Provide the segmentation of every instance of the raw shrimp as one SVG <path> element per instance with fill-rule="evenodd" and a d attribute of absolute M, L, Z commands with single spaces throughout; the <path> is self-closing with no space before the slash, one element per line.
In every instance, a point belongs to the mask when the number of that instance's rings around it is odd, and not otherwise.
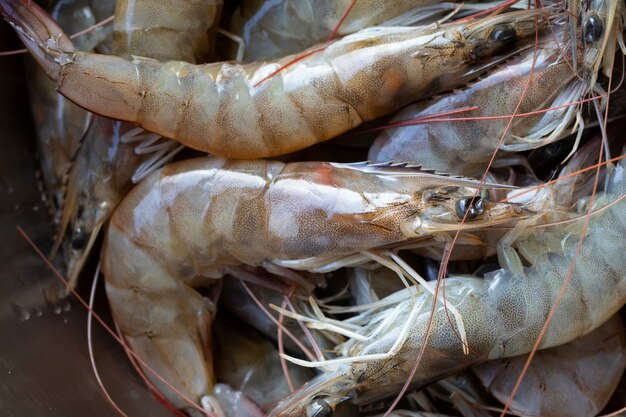
<path fill-rule="evenodd" d="M 127 124 L 96 116 L 86 134 L 69 177 L 66 200 L 61 219 L 61 231 L 55 244 L 60 245 L 63 240 L 68 274 L 71 285 L 75 284 L 97 238 L 101 227 L 133 184 L 171 159 L 182 147 L 175 142 L 143 131 Z M 134 1 L 117 1 L 116 8 L 113 53 L 124 56 L 140 54 L 149 58 L 186 58 L 195 63 L 195 54 L 204 54 L 216 27 L 222 0 L 212 0 L 176 2 L 176 5 L 160 0 L 138 0 Z M 188 49 L 179 47 L 184 40 Z"/>
<path fill-rule="evenodd" d="M 499 250 L 501 269 L 485 275 L 485 279 L 468 276 L 451 277 L 444 280 L 447 306 L 436 304 L 431 317 L 432 297 L 430 293 L 416 294 L 415 288 L 408 288 L 369 306 L 333 309 L 328 312 L 365 311 L 358 316 L 346 320 L 346 327 L 358 336 L 337 347 L 339 358 L 325 361 L 309 362 L 291 358 L 293 362 L 303 365 L 321 367 L 324 372 L 272 410 L 270 416 L 297 416 L 307 410 L 311 412 L 322 404 L 332 410 L 337 403 L 352 398 L 356 404 L 368 403 L 398 393 L 407 380 L 426 339 L 425 350 L 411 383 L 413 387 L 421 386 L 486 359 L 509 357 L 529 353 L 537 340 L 550 310 L 559 296 L 563 296 L 539 348 L 547 348 L 568 342 L 591 331 L 606 321 L 626 302 L 626 255 L 623 250 L 626 233 L 626 202 L 619 198 L 626 193 L 626 173 L 624 164 L 615 166 L 604 194 L 596 199 L 594 207 L 607 207 L 591 216 L 584 242 L 577 248 L 584 219 L 550 227 L 515 230 L 500 243 Z M 463 318 L 468 346 L 464 347 L 459 336 L 460 325 L 446 310 L 453 306 Z M 567 292 L 559 294 L 565 277 L 569 276 Z M 426 331 L 432 318 L 429 338 Z M 521 261 L 520 254 L 524 257 L 527 266 Z M 510 244 L 515 241 L 517 252 Z"/>
<path fill-rule="evenodd" d="M 617 315 L 594 331 L 569 343 L 537 352 L 526 374 L 511 406 L 511 411 L 524 415 L 559 417 L 592 417 L 598 415 L 610 398 L 622 376 L 626 365 L 626 337 L 621 319 Z M 509 359 L 485 362 L 473 367 L 473 370 L 487 388 L 500 402 L 505 403 L 513 389 L 527 360 L 527 355 Z"/>
<path fill-rule="evenodd" d="M 537 23 L 544 28 L 549 20 L 559 15 L 552 9 L 531 10 L 490 17 L 471 23 L 422 28 L 374 28 L 348 36 L 294 63 L 294 56 L 275 62 L 245 66 L 221 63 L 197 66 L 181 62 L 160 63 L 154 60 L 140 59 L 129 61 L 114 57 L 76 52 L 69 40 L 49 16 L 35 5 L 15 0 L 2 0 L 0 11 L 14 27 L 26 46 L 51 78 L 56 81 L 60 92 L 78 104 L 104 116 L 136 123 L 142 127 L 196 149 L 224 156 L 247 159 L 288 153 L 328 139 L 415 100 L 462 84 L 502 59 L 493 58 L 493 54 L 509 52 L 535 36 Z M 272 73 L 288 63 L 293 63 L 272 77 Z"/>
<path fill-rule="evenodd" d="M 167 380 L 194 401 L 202 402 L 211 397 L 212 363 L 208 330 L 212 314 L 207 308 L 206 300 L 191 287 L 210 285 L 212 278 L 219 278 L 234 265 L 262 266 L 273 271 L 282 267 L 333 270 L 347 264 L 370 261 L 359 252 L 372 248 L 402 243 L 412 239 L 458 228 L 465 210 L 469 210 L 464 228 L 473 229 L 506 222 L 530 215 L 522 205 L 496 202 L 480 198 L 471 203 L 478 181 L 429 173 L 408 166 L 328 163 L 316 162 L 286 164 L 268 161 L 234 161 L 206 157 L 171 164 L 149 177 L 133 189 L 116 210 L 110 222 L 103 250 L 102 263 L 110 304 L 115 318 L 132 349 Z M 160 383 L 154 381 L 167 398 L 180 408 L 190 407 Z"/>
<path fill-rule="evenodd" d="M 39 153 L 42 171 L 42 177 L 55 226 L 59 225 L 64 201 L 67 178 L 74 158 L 91 118 L 91 114 L 68 100 L 56 92 L 55 85 L 35 64 L 29 61 L 27 66 L 30 103 L 37 132 Z M 67 33 L 78 33 L 112 14 L 114 6 L 114 1 L 63 0 L 56 2 L 51 13 Z M 110 41 L 111 28 L 104 26 L 73 40 L 76 48 L 82 51 L 93 51 L 97 48 L 101 48 Z"/>
<path fill-rule="evenodd" d="M 299 52 L 316 44 L 327 41 L 337 27 L 336 34 L 342 36 L 373 26 L 403 26 L 416 23 L 426 17 L 453 10 L 456 5 L 452 3 L 444 3 L 437 0 L 388 0 L 383 2 L 378 0 L 318 0 L 314 1 L 306 0 L 285 1 L 245 0 L 233 14 L 230 27 L 231 32 L 241 37 L 245 46 L 244 61 L 255 61 L 263 59 L 272 59 Z M 350 6 L 349 11 L 344 20 L 341 19 Z"/>
<path fill-rule="evenodd" d="M 84 136 L 84 140 L 76 156 L 69 174 L 60 221 L 59 234 L 56 239 L 54 253 L 60 246 L 65 259 L 70 286 L 75 286 L 81 271 L 95 243 L 102 225 L 106 222 L 121 199 L 132 187 L 132 178 L 138 166 L 152 154 L 136 154 L 134 144 L 123 143 L 123 128 L 129 129 L 126 124 L 94 115 Z"/>
<path fill-rule="evenodd" d="M 575 66 L 563 51 L 568 42 L 564 26 L 544 38 L 537 51 L 528 51 L 464 89 L 452 92 L 431 101 L 410 106 L 399 112 L 391 123 L 426 117 L 421 124 L 391 128 L 382 132 L 370 150 L 369 159 L 376 161 L 400 160 L 411 161 L 433 169 L 444 170 L 454 167 L 455 173 L 472 176 L 482 175 L 509 122 L 506 115 L 513 114 L 523 94 L 523 99 L 517 113 L 522 114 L 559 106 L 565 106 L 548 112 L 514 119 L 499 149 L 503 151 L 522 151 L 538 147 L 564 137 L 577 117 L 577 111 L 581 106 L 566 106 L 582 99 L 592 91 L 607 39 L 621 36 L 621 17 L 623 2 L 618 0 L 600 0 L 591 3 L 592 10 L 584 14 L 584 32 L 577 42 L 584 53 L 578 54 Z M 437 114 L 473 107 L 479 108 L 461 113 L 459 121 L 431 122 L 427 118 L 438 119 Z M 476 117 L 504 115 L 494 120 L 472 120 Z"/>

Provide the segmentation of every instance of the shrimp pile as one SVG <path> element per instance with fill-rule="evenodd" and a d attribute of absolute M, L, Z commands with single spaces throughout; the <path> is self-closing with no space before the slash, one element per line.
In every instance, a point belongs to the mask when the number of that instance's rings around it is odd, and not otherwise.
<path fill-rule="evenodd" d="M 625 406 L 618 393 L 626 365 L 626 336 L 619 312 L 626 302 L 626 167 L 619 100 L 624 71 L 626 6 L 619 0 L 552 2 L 470 2 L 466 5 L 428 1 L 242 1 L 231 4 L 220 0 L 172 1 L 142 0 L 106 2 L 114 21 L 73 39 L 69 34 L 85 28 L 103 11 L 87 0 L 59 1 L 50 14 L 29 0 L 0 0 L 0 13 L 13 28 L 40 69 L 33 73 L 30 87 L 41 150 L 43 179 L 58 230 L 54 251 L 61 249 L 72 288 L 104 234 L 99 261 L 110 309 L 129 357 L 151 390 L 181 415 L 218 417 L 443 416 L 541 415 L 590 417 Z M 236 56 L 251 63 L 226 61 Z"/>

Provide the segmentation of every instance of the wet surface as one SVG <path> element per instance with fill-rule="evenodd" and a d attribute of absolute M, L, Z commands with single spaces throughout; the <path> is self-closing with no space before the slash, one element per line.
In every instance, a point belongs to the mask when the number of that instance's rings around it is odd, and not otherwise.
<path fill-rule="evenodd" d="M 73 298 L 60 298 L 63 288 L 61 284 L 17 232 L 17 226 L 22 227 L 25 231 L 46 254 L 52 244 L 52 231 L 47 210 L 41 199 L 35 174 L 38 166 L 35 157 L 33 130 L 26 98 L 21 57 L 0 57 L 0 220 L 0 338 L 0 415 L 4 417 L 48 416 L 73 417 L 94 415 L 104 417 L 120 415 L 107 403 L 98 386 L 90 365 L 87 347 L 87 311 Z M 93 329 L 95 357 L 104 383 L 113 398 L 128 416 L 173 416 L 150 393 L 132 369 L 124 352 L 109 334 L 96 323 Z M 0 20 L 0 52 L 21 47 L 6 23 Z M 107 314 L 103 292 L 101 288 L 96 310 Z M 80 293 L 86 298 L 90 284 L 84 276 Z"/>

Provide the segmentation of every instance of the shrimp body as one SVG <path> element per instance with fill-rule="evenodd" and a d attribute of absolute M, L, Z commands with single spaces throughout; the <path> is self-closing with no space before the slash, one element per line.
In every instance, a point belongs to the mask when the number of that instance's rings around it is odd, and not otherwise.
<path fill-rule="evenodd" d="M 582 99 L 591 92 L 608 40 L 621 35 L 620 20 L 622 2 L 607 0 L 596 3 L 584 16 L 585 29 L 591 35 L 570 41 L 562 28 L 545 36 L 538 50 L 527 51 L 466 88 L 448 93 L 432 100 L 407 107 L 397 114 L 392 123 L 426 118 L 423 123 L 387 129 L 381 133 L 370 150 L 369 157 L 373 161 L 394 160 L 411 161 L 433 169 L 444 170 L 454 169 L 456 173 L 473 176 L 482 175 L 492 154 L 498 149 L 504 151 L 523 151 L 539 147 L 564 137 L 575 120 L 580 105 L 569 105 Z M 460 118 L 464 120 L 437 121 L 437 114 L 473 107 L 477 109 L 442 119 Z M 584 53 L 576 55 L 575 61 L 563 54 L 563 47 L 569 43 L 577 45 Z M 502 144 L 498 145 L 510 121 L 506 115 L 521 115 L 554 107 L 555 110 L 515 118 L 506 132 Z M 500 118 L 481 120 L 474 117 L 505 116 Z M 607 48 L 614 56 L 614 48 Z"/>
<path fill-rule="evenodd" d="M 391 123 L 426 117 L 438 119 L 437 114 L 477 106 L 477 109 L 461 113 L 457 116 L 440 117 L 444 119 L 462 118 L 467 120 L 437 122 L 426 120 L 422 123 L 385 129 L 378 137 L 370 149 L 368 157 L 374 161 L 393 160 L 413 161 L 433 169 L 448 170 L 454 167 L 455 171 L 467 175 L 476 176 L 482 174 L 508 123 L 508 117 L 491 120 L 472 120 L 472 117 L 506 115 L 512 114 L 517 106 L 521 93 L 526 91 L 518 113 L 527 113 L 549 107 L 556 100 L 582 92 L 577 83 L 574 90 L 566 88 L 576 78 L 570 63 L 562 54 L 559 44 L 549 39 L 537 51 L 531 50 L 526 52 L 464 89 L 455 91 L 438 98 L 407 107 L 397 114 Z M 565 117 L 571 118 L 575 112 L 575 106 L 570 106 L 548 113 L 514 119 L 506 137 L 503 148 L 517 137 L 525 137 L 537 131 L 547 123 L 558 123 Z M 528 77 L 532 70 L 533 76 L 526 88 Z"/>
<path fill-rule="evenodd" d="M 72 286 L 77 282 L 80 273 L 95 243 L 102 225 L 106 222 L 121 199 L 132 187 L 132 178 L 137 168 L 147 156 L 135 153 L 135 146 L 122 141 L 124 129 L 128 129 L 126 124 L 94 115 L 84 136 L 84 140 L 68 175 L 67 186 L 60 222 L 60 233 L 55 243 L 63 249 L 67 267 L 67 274 Z"/>
<path fill-rule="evenodd" d="M 143 0 L 123 0 L 116 2 L 116 10 L 113 39 L 115 48 L 120 52 L 115 54 L 131 60 L 133 55 L 153 58 L 160 61 L 180 60 L 193 63 L 205 61 L 212 50 L 223 0 L 174 0 L 165 1 Z"/>
<path fill-rule="evenodd" d="M 521 355 L 530 352 L 559 293 L 564 280 L 576 255 L 583 219 L 564 226 L 537 229 L 515 242 L 517 250 L 531 266 L 524 267 L 517 253 L 504 241 L 499 248 L 500 269 L 485 275 L 485 280 L 469 276 L 450 277 L 444 281 L 447 306 L 454 306 L 463 318 L 470 353 L 466 354 L 460 340 L 458 324 L 440 301 L 435 307 L 430 335 L 411 386 L 418 387 L 484 360 Z M 296 363 L 321 367 L 326 371 L 276 407 L 269 416 L 297 416 L 315 402 L 324 401 L 331 407 L 348 398 L 359 404 L 366 403 L 390 396 L 400 391 L 426 339 L 433 299 L 430 293 L 410 296 L 414 289 L 406 289 L 382 300 L 360 316 L 348 320 L 351 325 L 363 325 L 361 333 L 365 340 L 352 339 L 337 347 L 339 358 L 320 362 L 308 362 L 292 359 Z M 547 348 L 568 342 L 595 329 L 616 313 L 626 301 L 626 258 L 622 243 L 626 234 L 626 202 L 621 200 L 590 217 L 588 229 L 565 293 L 539 348 Z M 626 193 L 625 167 L 620 165 L 615 170 L 605 194 L 597 199 L 598 207 L 605 205 Z"/>
<path fill-rule="evenodd" d="M 626 365 L 626 337 L 621 319 L 616 315 L 592 332 L 566 344 L 537 352 L 523 380 L 515 400 L 511 405 L 511 410 L 521 415 L 536 415 L 556 417 L 592 417 L 598 415 L 612 396 L 624 372 Z M 526 355 L 509 359 L 485 362 L 473 367 L 473 371 L 492 394 L 503 403 L 508 399 L 527 359 Z"/>
<path fill-rule="evenodd" d="M 274 62 L 244 66 L 225 63 L 199 66 L 173 61 L 165 64 L 145 59 L 125 60 L 108 56 L 75 52 L 70 42 L 51 19 L 33 4 L 27 6 L 15 0 L 4 0 L 0 6 L 0 12 L 13 24 L 23 41 L 49 76 L 56 81 L 59 91 L 78 104 L 104 116 L 135 123 L 144 128 L 196 149 L 228 157 L 247 159 L 288 153 L 328 139 L 422 97 L 463 84 L 494 61 L 491 56 L 535 35 L 537 23 L 553 16 L 548 9 L 510 13 L 466 24 L 447 25 L 440 28 L 375 28 L 350 35 L 293 64 L 294 56 Z M 45 44 L 49 38 L 56 39 L 57 46 L 51 48 Z M 289 62 L 293 63 L 278 74 L 271 74 Z"/>
<path fill-rule="evenodd" d="M 207 331 L 212 315 L 205 299 L 192 288 L 210 284 L 212 278 L 220 278 L 232 265 L 285 266 L 310 270 L 316 267 L 340 268 L 342 259 L 356 255 L 361 251 L 443 231 L 457 229 L 461 218 L 455 208 L 457 201 L 471 199 L 478 181 L 438 175 L 403 166 L 371 166 L 366 164 L 302 163 L 287 164 L 268 161 L 231 161 L 221 158 L 198 158 L 168 165 L 135 187 L 122 202 L 111 219 L 103 250 L 102 263 L 110 304 L 115 318 L 134 351 L 181 391 L 196 402 L 211 395 L 210 340 Z M 481 201 L 479 216 L 466 223 L 466 227 L 473 228 L 510 221 L 528 214 L 524 208 L 515 204 Z M 155 379 L 162 392 L 178 406 L 184 408 L 189 405 Z"/>
<path fill-rule="evenodd" d="M 307 0 L 283 1 L 247 0 L 234 12 L 230 27 L 231 31 L 241 36 L 246 46 L 244 61 L 251 61 L 276 58 L 301 51 L 315 44 L 327 41 L 353 0 Z M 355 2 L 337 31 L 338 35 L 343 36 L 371 26 L 377 26 L 408 11 L 436 3 L 434 0 L 394 0 L 381 2 L 376 0 L 363 0 Z"/>

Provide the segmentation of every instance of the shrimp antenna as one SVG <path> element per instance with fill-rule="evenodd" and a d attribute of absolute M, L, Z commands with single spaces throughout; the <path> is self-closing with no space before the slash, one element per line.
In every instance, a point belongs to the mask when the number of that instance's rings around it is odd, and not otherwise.
<path fill-rule="evenodd" d="M 87 318 L 87 340 L 89 357 L 96 380 L 106 399 L 115 410 L 117 412 L 124 417 L 129 417 L 113 399 L 102 381 L 96 364 L 94 350 L 93 351 L 92 332 L 92 328 L 93 308 L 100 269 L 100 263 L 98 263 L 94 275 L 88 303 L 89 306 Z"/>
<path fill-rule="evenodd" d="M 307 357 L 311 359 L 316 358 L 300 341 L 273 316 L 254 294 L 247 285 L 244 281 L 241 281 L 242 285 L 247 293 L 255 303 L 266 315 L 271 320 L 284 331 L 290 339 L 298 346 Z"/>
<path fill-rule="evenodd" d="M 81 36 L 91 32 L 101 27 L 113 22 L 114 16 L 112 15 L 101 21 L 83 30 L 73 34 L 69 36 L 70 39 L 74 39 Z M 0 52 L 0 57 L 12 56 L 15 55 L 24 54 L 29 51 L 26 49 L 19 49 L 17 50 Z"/>

